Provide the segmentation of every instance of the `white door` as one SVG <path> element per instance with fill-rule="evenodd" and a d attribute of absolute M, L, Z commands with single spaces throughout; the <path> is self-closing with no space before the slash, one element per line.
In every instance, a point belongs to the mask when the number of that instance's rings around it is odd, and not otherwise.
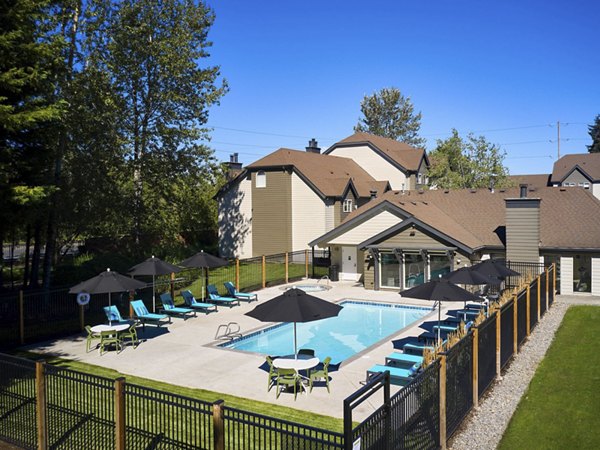
<path fill-rule="evenodd" d="M 342 246 L 342 263 L 340 275 L 340 280 L 350 280 L 357 281 L 360 275 L 357 272 L 357 252 L 356 247 L 350 247 Z"/>

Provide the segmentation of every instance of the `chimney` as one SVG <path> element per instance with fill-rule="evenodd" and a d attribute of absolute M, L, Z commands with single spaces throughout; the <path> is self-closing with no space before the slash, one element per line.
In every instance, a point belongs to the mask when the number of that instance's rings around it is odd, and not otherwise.
<path fill-rule="evenodd" d="M 490 192 L 493 193 L 495 192 L 495 182 L 494 178 L 490 178 Z"/>
<path fill-rule="evenodd" d="M 238 153 L 234 153 L 230 155 L 230 161 L 226 164 L 228 168 L 227 179 L 230 180 L 236 177 L 242 170 L 242 163 L 238 162 Z"/>
<path fill-rule="evenodd" d="M 506 217 L 505 221 L 506 231 L 506 260 L 516 262 L 526 262 L 539 263 L 540 229 L 540 209 L 541 199 L 527 197 L 527 185 L 520 186 L 520 198 L 509 198 L 505 199 L 506 211 Z"/>
<path fill-rule="evenodd" d="M 307 147 L 305 148 L 307 152 L 312 153 L 320 154 L 321 149 L 322 148 L 318 147 L 318 144 L 315 138 L 312 138 L 309 142 Z"/>
<path fill-rule="evenodd" d="M 519 186 L 520 194 L 520 198 L 527 198 L 527 191 L 528 187 L 527 184 L 520 184 Z"/>
<path fill-rule="evenodd" d="M 371 199 L 376 199 L 377 197 L 377 191 L 375 190 L 370 190 L 370 199 L 373 200 Z"/>

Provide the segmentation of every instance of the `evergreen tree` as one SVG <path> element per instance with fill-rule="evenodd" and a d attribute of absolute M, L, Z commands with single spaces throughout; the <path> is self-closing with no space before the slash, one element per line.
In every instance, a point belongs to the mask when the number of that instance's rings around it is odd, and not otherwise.
<path fill-rule="evenodd" d="M 592 145 L 587 146 L 590 153 L 600 153 L 600 114 L 596 116 L 593 124 L 588 126 L 588 132 L 592 140 Z"/>
<path fill-rule="evenodd" d="M 415 113 L 410 97 L 404 97 L 398 88 L 392 87 L 382 89 L 372 95 L 364 97 L 361 103 L 361 111 L 363 115 L 353 130 L 360 132 L 366 132 L 400 141 L 418 147 L 424 147 L 425 139 L 418 136 L 421 123 L 421 112 Z"/>

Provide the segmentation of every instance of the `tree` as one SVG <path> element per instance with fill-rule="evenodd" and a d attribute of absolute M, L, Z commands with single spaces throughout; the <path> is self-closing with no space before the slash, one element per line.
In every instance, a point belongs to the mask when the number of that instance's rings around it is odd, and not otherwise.
<path fill-rule="evenodd" d="M 428 174 L 432 187 L 449 189 L 468 188 L 484 188 L 489 187 L 491 183 L 498 187 L 508 186 L 509 182 L 507 169 L 503 164 L 505 153 L 497 146 L 488 142 L 483 136 L 475 137 L 472 133 L 468 134 L 466 139 L 461 138 L 457 130 L 453 129 L 452 136 L 445 140 L 438 140 L 436 148 L 429 154 L 430 166 Z"/>
<path fill-rule="evenodd" d="M 592 145 L 587 146 L 590 153 L 600 153 L 600 114 L 597 115 L 593 124 L 588 126 L 588 132 L 592 139 Z"/>
<path fill-rule="evenodd" d="M 415 113 L 410 97 L 404 97 L 398 88 L 384 88 L 370 96 L 365 96 L 361 102 L 361 111 L 363 115 L 354 129 L 357 132 L 366 132 L 400 141 L 418 147 L 425 146 L 425 139 L 418 136 L 421 123 L 421 112 Z"/>

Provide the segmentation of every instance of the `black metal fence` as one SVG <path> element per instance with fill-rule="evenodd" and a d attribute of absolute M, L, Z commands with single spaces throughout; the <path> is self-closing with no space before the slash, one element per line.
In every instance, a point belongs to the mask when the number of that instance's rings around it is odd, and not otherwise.
<path fill-rule="evenodd" d="M 534 279 L 530 284 L 529 301 L 529 321 L 530 331 L 533 330 L 538 320 L 538 280 Z"/>
<path fill-rule="evenodd" d="M 497 326 L 496 313 L 494 313 L 478 326 L 478 345 L 477 349 L 478 361 L 478 382 L 477 391 L 480 398 L 494 380 L 496 376 L 496 336 Z"/>
<path fill-rule="evenodd" d="M 519 347 L 527 337 L 527 328 L 528 324 L 527 319 L 527 296 L 526 291 L 522 291 L 522 292 L 518 294 L 516 302 L 517 312 L 517 340 Z"/>
<path fill-rule="evenodd" d="M 473 335 L 469 334 L 447 352 L 446 357 L 446 423 L 447 425 L 446 434 L 448 438 L 452 436 L 471 409 L 473 405 L 473 377 L 472 375 Z"/>
<path fill-rule="evenodd" d="M 547 281 L 548 277 L 546 272 L 543 272 L 540 277 L 540 317 L 544 315 L 546 311 L 547 293 Z"/>
<path fill-rule="evenodd" d="M 509 304 L 503 305 L 500 311 L 501 316 L 500 325 L 501 330 L 500 343 L 500 352 L 501 368 L 505 367 L 512 357 L 514 353 L 514 310 L 515 306 L 512 300 Z"/>

